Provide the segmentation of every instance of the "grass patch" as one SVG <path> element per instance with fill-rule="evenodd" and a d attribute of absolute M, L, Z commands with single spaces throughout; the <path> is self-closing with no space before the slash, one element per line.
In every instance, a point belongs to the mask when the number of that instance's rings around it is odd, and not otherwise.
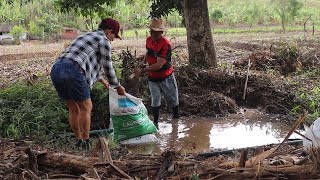
<path fill-rule="evenodd" d="M 15 84 L 7 88 L 0 90 L 0 137 L 4 137 L 18 139 L 27 136 L 38 138 L 42 138 L 43 140 L 55 138 L 64 134 L 69 134 L 71 131 L 68 120 L 68 109 L 64 102 L 61 102 L 49 78 L 47 77 L 41 77 L 38 82 L 33 85 L 28 84 L 22 81 Z M 93 102 L 92 119 L 92 127 L 95 129 L 103 129 L 108 127 L 109 123 L 109 108 L 108 91 L 99 83 L 91 90 L 91 97 Z"/>
<path fill-rule="evenodd" d="M 149 32 L 149 28 L 144 28 L 142 29 L 133 29 L 125 30 L 124 33 L 124 37 L 127 38 L 131 38 L 140 37 L 138 38 L 146 37 L 150 35 Z M 186 29 L 184 28 L 168 28 L 166 34 L 168 36 L 185 36 L 186 34 Z"/>
<path fill-rule="evenodd" d="M 225 28 L 221 27 L 213 28 L 212 29 L 213 34 L 226 34 L 247 33 L 251 33 L 268 32 L 281 33 L 283 29 L 279 26 L 269 26 L 267 27 L 256 27 L 249 29 L 248 27 L 240 28 Z M 143 29 L 133 29 L 125 30 L 124 33 L 124 38 L 134 38 L 136 37 L 141 38 L 149 36 L 149 31 L 148 27 Z M 167 36 L 173 37 L 186 36 L 186 28 L 168 28 L 166 33 L 166 37 Z M 286 32 L 295 31 L 304 31 L 303 27 L 301 26 L 290 26 L 286 27 Z M 320 25 L 316 26 L 315 25 L 315 29 L 320 29 Z M 312 27 L 307 27 L 307 30 L 312 31 Z"/>
<path fill-rule="evenodd" d="M 297 114 L 301 114 L 301 112 L 305 109 L 309 110 L 308 111 L 308 115 L 306 121 L 306 122 L 311 123 L 320 117 L 320 85 L 319 83 L 315 83 L 314 85 L 310 87 L 306 86 L 300 86 L 300 87 L 295 93 L 297 97 L 302 103 L 299 103 L 302 105 L 298 105 L 294 107 L 290 112 L 296 115 Z"/>
<path fill-rule="evenodd" d="M 67 110 L 63 103 L 59 101 L 59 99 L 52 85 L 48 78 L 44 78 L 34 85 L 29 85 L 24 82 L 20 82 L 0 91 L 0 134 L 2 137 L 19 138 L 23 136 L 39 136 L 66 131 L 68 130 Z"/>

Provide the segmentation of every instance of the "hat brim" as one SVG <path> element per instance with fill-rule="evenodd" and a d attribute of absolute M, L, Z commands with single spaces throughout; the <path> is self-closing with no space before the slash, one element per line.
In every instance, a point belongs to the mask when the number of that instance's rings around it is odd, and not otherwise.
<path fill-rule="evenodd" d="M 115 37 L 121 40 L 122 40 L 121 36 L 118 34 L 116 34 Z"/>
<path fill-rule="evenodd" d="M 166 31 L 168 29 L 164 28 L 157 28 L 149 26 L 146 26 L 149 28 L 155 31 Z"/>

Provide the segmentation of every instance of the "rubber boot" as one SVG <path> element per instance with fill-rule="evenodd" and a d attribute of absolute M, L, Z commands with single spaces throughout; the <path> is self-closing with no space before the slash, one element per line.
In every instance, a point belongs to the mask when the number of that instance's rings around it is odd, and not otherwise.
<path fill-rule="evenodd" d="M 154 123 L 157 128 L 158 128 L 158 124 L 160 113 L 160 106 L 156 107 L 152 107 L 152 110 L 154 119 Z"/>
<path fill-rule="evenodd" d="M 179 105 L 176 106 L 172 108 L 173 114 L 173 118 L 179 118 L 180 117 L 179 110 Z"/>

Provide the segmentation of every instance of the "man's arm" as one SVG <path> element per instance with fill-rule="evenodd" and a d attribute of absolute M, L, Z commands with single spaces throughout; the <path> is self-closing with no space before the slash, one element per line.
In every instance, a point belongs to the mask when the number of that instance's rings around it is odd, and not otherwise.
<path fill-rule="evenodd" d="M 162 68 L 163 65 L 166 64 L 167 59 L 166 61 L 166 59 L 161 57 L 157 57 L 157 62 L 147 67 L 141 69 L 141 73 L 145 73 L 151 71 L 156 71 Z"/>
<path fill-rule="evenodd" d="M 115 89 L 117 89 L 117 93 L 120 95 L 124 95 L 125 93 L 125 89 L 123 86 L 122 87 L 118 81 L 112 62 L 111 57 L 111 47 L 110 42 L 107 41 L 107 44 L 100 46 L 100 50 L 101 56 L 105 58 L 101 59 L 102 65 L 106 74 L 108 81 L 107 81 L 101 76 L 100 75 L 99 81 L 104 84 L 105 88 L 109 88 L 109 84 L 113 86 L 114 86 Z"/>
<path fill-rule="evenodd" d="M 119 84 L 112 62 L 111 55 L 111 45 L 109 41 L 104 39 L 103 39 L 100 41 L 99 48 L 101 56 L 101 63 L 103 67 L 107 78 L 110 84 L 111 85 L 116 87 L 120 85 Z M 99 81 L 103 78 L 101 74 L 100 75 Z"/>

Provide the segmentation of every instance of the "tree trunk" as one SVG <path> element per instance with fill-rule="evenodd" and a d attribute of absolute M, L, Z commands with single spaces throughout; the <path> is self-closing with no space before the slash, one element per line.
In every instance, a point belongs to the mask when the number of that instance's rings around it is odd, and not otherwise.
<path fill-rule="evenodd" d="M 183 5 L 187 32 L 187 39 L 189 56 L 189 60 L 190 64 L 194 66 L 207 67 L 217 67 L 217 61 L 215 49 L 213 41 L 212 32 L 210 27 L 207 0 L 196 0 L 198 1 L 190 0 L 185 0 Z"/>

